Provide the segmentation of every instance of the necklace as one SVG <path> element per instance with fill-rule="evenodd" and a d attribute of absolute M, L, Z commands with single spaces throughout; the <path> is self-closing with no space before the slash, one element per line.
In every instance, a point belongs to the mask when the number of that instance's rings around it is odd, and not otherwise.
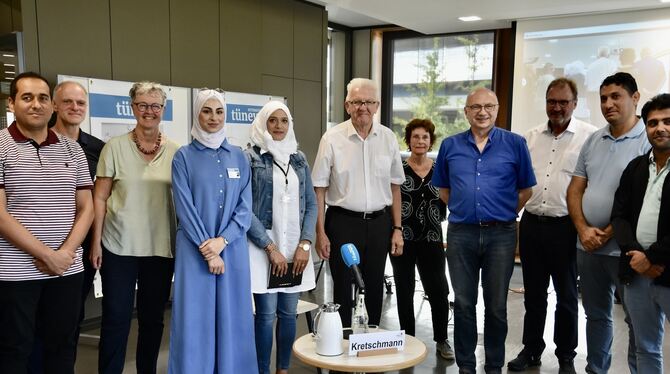
<path fill-rule="evenodd" d="M 163 135 L 159 132 L 158 136 L 153 149 L 149 150 L 143 148 L 139 140 L 136 132 L 134 128 L 132 131 L 132 139 L 136 146 L 140 152 L 146 155 L 152 155 L 156 153 L 159 149 L 161 144 L 162 136 Z"/>

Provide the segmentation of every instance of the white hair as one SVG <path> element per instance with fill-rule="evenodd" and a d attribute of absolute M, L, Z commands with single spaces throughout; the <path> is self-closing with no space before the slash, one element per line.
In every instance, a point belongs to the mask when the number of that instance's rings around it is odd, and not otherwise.
<path fill-rule="evenodd" d="M 376 82 L 372 80 L 364 78 L 353 78 L 347 85 L 347 95 L 346 100 L 349 101 L 352 91 L 358 88 L 367 88 L 371 89 L 374 93 L 374 97 L 376 100 L 380 100 L 379 93 L 379 88 Z"/>
<path fill-rule="evenodd" d="M 153 95 L 157 95 L 161 97 L 163 105 L 167 99 L 167 95 L 165 91 L 161 85 L 157 82 L 145 81 L 141 81 L 133 84 L 129 92 L 129 95 L 133 101 L 137 96 L 146 94 Z"/>

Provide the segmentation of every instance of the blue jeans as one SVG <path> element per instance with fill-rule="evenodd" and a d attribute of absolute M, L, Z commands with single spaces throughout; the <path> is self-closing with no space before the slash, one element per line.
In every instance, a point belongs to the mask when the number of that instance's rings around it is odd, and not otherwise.
<path fill-rule="evenodd" d="M 292 346 L 295 339 L 296 329 L 296 317 L 298 300 L 300 293 L 288 293 L 280 292 L 276 293 L 254 294 L 255 310 L 255 335 L 258 366 L 260 374 L 270 374 L 270 358 L 273 342 L 273 323 L 276 315 L 278 320 L 277 323 L 277 339 L 276 368 L 279 370 L 289 369 Z"/>
<path fill-rule="evenodd" d="M 663 360 L 662 349 L 664 330 L 664 318 L 670 311 L 670 288 L 654 285 L 652 280 L 644 276 L 636 275 L 629 284 L 625 285 L 625 302 L 627 306 L 635 333 L 637 368 L 640 373 L 663 373 Z"/>
<path fill-rule="evenodd" d="M 582 296 L 582 304 L 584 308 L 587 320 L 586 328 L 587 350 L 587 373 L 607 373 L 611 364 L 611 350 L 613 339 L 613 322 L 612 315 L 614 292 L 618 289 L 622 300 L 625 314 L 625 321 L 628 325 L 629 331 L 628 364 L 631 373 L 636 374 L 635 341 L 633 331 L 625 301 L 625 292 L 618 278 L 619 266 L 619 257 L 587 253 L 583 250 L 577 249 L 577 263 Z"/>
<path fill-rule="evenodd" d="M 447 252 L 447 260 L 455 295 L 454 320 L 454 338 L 456 361 L 460 369 L 474 371 L 476 366 L 475 351 L 477 340 L 476 308 L 478 293 L 480 270 L 485 308 L 484 336 L 485 348 L 485 370 L 497 371 L 503 366 L 505 358 L 505 341 L 507 333 L 507 298 L 509 282 L 513 271 L 516 242 L 516 222 L 494 226 L 484 227 L 477 225 L 449 223 L 447 234 L 448 245 Z"/>

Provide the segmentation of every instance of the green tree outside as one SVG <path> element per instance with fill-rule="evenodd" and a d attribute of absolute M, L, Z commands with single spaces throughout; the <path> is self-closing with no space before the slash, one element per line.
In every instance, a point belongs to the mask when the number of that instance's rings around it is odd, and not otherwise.
<path fill-rule="evenodd" d="M 439 54 L 441 50 L 439 37 L 434 37 L 433 42 L 433 50 L 426 55 L 425 62 L 418 66 L 422 74 L 421 81 L 415 85 L 407 85 L 406 88 L 416 100 L 411 109 L 412 118 L 429 118 L 435 125 L 436 129 L 435 133 L 436 139 L 433 151 L 438 151 L 436 149 L 444 138 L 467 130 L 469 125 L 462 110 L 458 110 L 454 118 L 448 118 L 446 114 L 448 108 L 462 108 L 465 104 L 465 100 L 461 97 L 455 96 L 451 97 L 444 95 L 447 83 L 442 74 L 445 65 L 440 61 Z M 490 87 L 490 80 L 476 81 L 475 74 L 482 64 L 479 58 L 480 49 L 478 36 L 474 34 L 464 36 L 455 37 L 465 48 L 465 52 L 468 59 L 469 80 L 463 82 L 456 87 L 466 93 L 475 88 L 483 86 Z M 396 115 L 393 119 L 394 124 L 393 128 L 401 148 L 405 149 L 404 136 L 404 128 L 409 121 Z"/>

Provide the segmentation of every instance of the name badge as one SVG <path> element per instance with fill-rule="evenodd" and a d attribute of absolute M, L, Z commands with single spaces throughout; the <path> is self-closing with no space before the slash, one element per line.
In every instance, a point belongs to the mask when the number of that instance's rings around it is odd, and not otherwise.
<path fill-rule="evenodd" d="M 227 168 L 228 177 L 232 179 L 239 179 L 240 177 L 240 172 L 238 168 Z"/>

